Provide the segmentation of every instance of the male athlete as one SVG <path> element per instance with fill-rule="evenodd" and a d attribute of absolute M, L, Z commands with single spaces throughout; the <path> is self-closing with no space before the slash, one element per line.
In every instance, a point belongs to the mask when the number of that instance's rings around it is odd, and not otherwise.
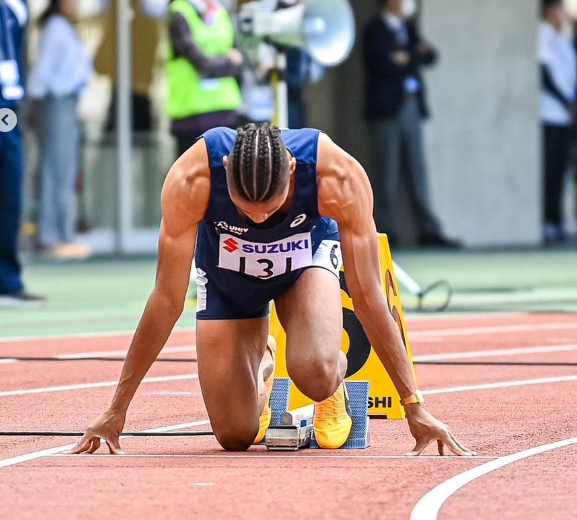
<path fill-rule="evenodd" d="M 457 441 L 447 427 L 426 411 L 412 374 L 404 345 L 380 287 L 377 235 L 372 215 L 373 201 L 371 186 L 361 165 L 318 130 L 280 130 L 274 126 L 252 124 L 236 131 L 218 128 L 208 132 L 175 163 L 168 175 L 162 194 L 163 219 L 161 225 L 156 283 L 130 347 L 115 396 L 108 410 L 96 418 L 72 453 L 95 453 L 104 437 L 112 453 L 122 453 L 119 441 L 129 404 L 148 370 L 159 354 L 183 310 L 193 256 L 196 260 L 198 293 L 197 330 L 198 373 L 203 396 L 215 437 L 225 450 L 243 451 L 262 439 L 270 422 L 270 401 L 275 343 L 269 336 L 269 303 L 274 300 L 281 322 L 287 334 L 287 369 L 292 380 L 305 395 L 317 402 L 314 420 L 315 437 L 322 448 L 338 448 L 346 442 L 352 427 L 344 380 L 348 363 L 341 350 L 342 312 L 338 274 L 341 263 L 341 244 L 347 282 L 359 320 L 401 397 L 416 444 L 411 454 L 418 455 L 435 439 L 442 455 L 445 445 L 457 455 L 475 455 Z"/>

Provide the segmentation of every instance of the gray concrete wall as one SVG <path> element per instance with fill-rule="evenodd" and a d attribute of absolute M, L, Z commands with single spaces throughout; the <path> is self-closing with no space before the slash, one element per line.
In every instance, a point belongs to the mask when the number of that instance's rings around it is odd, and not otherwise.
<path fill-rule="evenodd" d="M 448 235 L 461 238 L 469 245 L 527 244 L 538 242 L 540 235 L 540 145 L 538 115 L 539 82 L 536 61 L 536 35 L 538 19 L 538 0 L 426 0 L 422 16 L 422 33 L 439 49 L 441 63 L 426 75 L 433 118 L 425 125 L 433 205 Z M 363 72 L 357 48 L 351 59 L 339 68 L 331 71 L 321 84 L 311 88 L 311 124 L 325 129 L 343 146 L 370 168 L 366 128 L 362 118 Z M 352 0 L 361 27 L 370 15 L 373 2 L 369 0 Z"/>

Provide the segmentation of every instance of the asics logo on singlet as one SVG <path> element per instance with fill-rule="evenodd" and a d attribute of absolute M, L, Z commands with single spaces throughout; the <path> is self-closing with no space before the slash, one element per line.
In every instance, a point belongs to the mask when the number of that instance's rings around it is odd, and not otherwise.
<path fill-rule="evenodd" d="M 291 228 L 293 228 L 297 227 L 306 221 L 306 214 L 299 214 L 290 225 Z"/>
<path fill-rule="evenodd" d="M 227 252 L 231 253 L 239 249 L 238 246 L 238 242 L 231 238 L 225 241 L 224 242 L 225 246 L 223 247 Z"/>
<path fill-rule="evenodd" d="M 226 231 L 238 235 L 242 235 L 248 232 L 250 228 L 244 228 L 236 226 L 230 225 L 227 222 L 221 221 L 214 223 L 215 227 L 217 231 Z"/>
<path fill-rule="evenodd" d="M 309 239 L 297 240 L 292 242 L 267 244 L 244 244 L 242 247 L 242 252 L 246 253 L 267 254 L 287 253 L 293 251 L 303 251 L 309 248 Z"/>

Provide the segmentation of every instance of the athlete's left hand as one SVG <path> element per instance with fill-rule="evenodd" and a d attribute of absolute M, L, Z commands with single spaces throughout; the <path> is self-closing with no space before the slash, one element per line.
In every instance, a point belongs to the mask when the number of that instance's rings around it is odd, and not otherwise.
<path fill-rule="evenodd" d="M 410 430 L 416 440 L 416 444 L 413 450 L 405 455 L 410 456 L 419 456 L 431 442 L 437 441 L 439 455 L 444 456 L 444 447 L 446 446 L 455 454 L 461 456 L 475 456 L 476 452 L 471 451 L 460 443 L 455 437 L 447 425 L 438 420 L 421 405 L 417 404 L 412 404 L 405 407 Z"/>

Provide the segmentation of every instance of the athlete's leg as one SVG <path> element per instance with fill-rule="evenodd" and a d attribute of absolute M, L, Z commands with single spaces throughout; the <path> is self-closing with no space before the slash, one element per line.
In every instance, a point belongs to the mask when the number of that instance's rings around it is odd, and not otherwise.
<path fill-rule="evenodd" d="M 259 416 L 263 409 L 265 400 L 264 379 L 271 373 L 272 361 L 266 347 L 268 332 L 268 317 L 242 320 L 198 320 L 197 325 L 197 350 L 199 379 L 205 403 L 214 433 L 218 441 L 225 450 L 242 451 L 251 446 L 259 430 Z"/>
<path fill-rule="evenodd" d="M 346 374 L 347 359 L 340 349 L 342 338 L 342 308 L 339 281 L 333 273 L 321 268 L 309 268 L 304 272 L 293 286 L 276 301 L 277 314 L 287 334 L 287 368 L 289 375 L 298 388 L 311 399 L 318 402 L 323 401 L 334 393 Z"/>

